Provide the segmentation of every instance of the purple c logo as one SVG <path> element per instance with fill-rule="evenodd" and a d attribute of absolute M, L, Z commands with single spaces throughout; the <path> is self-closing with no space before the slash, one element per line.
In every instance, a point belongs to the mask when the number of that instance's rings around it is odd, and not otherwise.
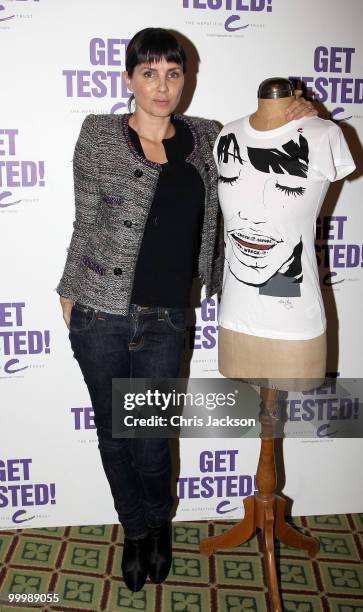
<path fill-rule="evenodd" d="M 20 363 L 18 359 L 15 358 L 8 361 L 7 361 L 4 367 L 4 370 L 6 374 L 11 374 L 19 372 L 28 368 L 28 366 L 26 366 L 19 368 L 14 369 L 10 369 L 11 367 L 12 366 L 17 364 Z"/>
<path fill-rule="evenodd" d="M 331 119 L 334 119 L 334 121 L 343 121 L 348 120 L 352 118 L 352 116 L 347 117 L 343 117 L 339 118 L 335 116 L 344 111 L 345 109 L 342 107 L 338 107 L 334 109 L 330 112 Z"/>
<path fill-rule="evenodd" d="M 337 276 L 337 273 L 333 271 L 334 272 L 329 272 L 324 276 L 323 281 L 324 286 L 332 286 L 336 284 L 340 284 L 340 283 L 344 282 L 344 279 L 334 281 L 332 280 L 331 279 Z"/>
<path fill-rule="evenodd" d="M 0 18 L 0 22 L 12 19 L 15 15 L 12 15 L 12 16 Z M 5 6 L 1 4 L 0 5 L 0 11 L 1 11 L 5 10 Z"/>
<path fill-rule="evenodd" d="M 328 424 L 323 424 L 318 427 L 317 432 L 317 437 L 321 438 L 326 437 L 332 436 L 338 433 L 338 430 L 334 431 L 330 431 L 331 424 L 330 423 Z"/>
<path fill-rule="evenodd" d="M 229 508 L 225 510 L 223 510 L 224 507 L 230 504 L 230 501 L 228 500 L 224 500 L 219 503 L 216 508 L 216 512 L 220 514 L 225 514 L 233 511 L 238 509 L 237 507 Z"/>
<path fill-rule="evenodd" d="M 21 519 L 19 517 L 22 515 L 26 514 L 26 510 L 17 510 L 14 514 L 12 518 L 14 523 L 20 524 L 18 523 L 23 523 L 30 520 L 34 518 L 35 515 L 33 516 Z"/>
<path fill-rule="evenodd" d="M 113 105 L 110 111 L 111 114 L 116 114 L 117 111 L 122 109 L 126 107 L 127 106 L 124 102 L 120 102 Z"/>
<path fill-rule="evenodd" d="M 226 21 L 224 26 L 226 31 L 231 32 L 237 31 L 241 29 L 245 29 L 245 28 L 249 27 L 249 24 L 240 26 L 238 27 L 231 27 L 231 24 L 235 22 L 236 21 L 240 21 L 240 17 L 237 15 L 233 15 L 229 17 L 228 17 Z"/>
<path fill-rule="evenodd" d="M 0 208 L 6 208 L 13 205 L 17 204 L 21 202 L 21 200 L 10 202 L 1 203 L 3 202 L 1 201 L 11 196 L 12 196 L 12 192 L 8 191 L 3 191 L 5 192 L 0 193 Z"/>

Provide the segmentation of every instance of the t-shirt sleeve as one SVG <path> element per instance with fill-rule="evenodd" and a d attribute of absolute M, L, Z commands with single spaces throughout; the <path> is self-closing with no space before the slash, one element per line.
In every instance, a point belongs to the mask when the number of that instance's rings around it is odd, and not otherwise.
<path fill-rule="evenodd" d="M 333 122 L 329 128 L 323 136 L 315 156 L 313 167 L 318 173 L 322 175 L 331 182 L 339 180 L 345 177 L 354 171 L 356 167 L 341 129 Z"/>

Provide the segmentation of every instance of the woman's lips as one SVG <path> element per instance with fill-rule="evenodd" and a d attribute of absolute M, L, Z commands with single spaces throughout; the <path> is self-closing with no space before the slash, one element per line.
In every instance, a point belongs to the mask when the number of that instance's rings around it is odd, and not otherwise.
<path fill-rule="evenodd" d="M 266 251 L 271 249 L 278 243 L 270 238 L 257 236 L 253 237 L 253 241 L 247 240 L 244 239 L 235 234 L 232 234 L 233 239 L 241 246 L 247 248 L 255 250 Z"/>

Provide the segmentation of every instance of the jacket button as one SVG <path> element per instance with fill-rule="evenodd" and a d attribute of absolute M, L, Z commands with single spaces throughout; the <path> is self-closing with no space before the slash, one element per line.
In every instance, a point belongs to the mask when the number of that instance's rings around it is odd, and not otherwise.
<path fill-rule="evenodd" d="M 210 169 L 210 165 L 207 163 L 205 163 L 205 171 L 207 171 L 207 173 Z"/>
<path fill-rule="evenodd" d="M 116 275 L 117 276 L 122 274 L 122 269 L 120 268 L 114 268 L 113 272 L 115 276 Z"/>
<path fill-rule="evenodd" d="M 143 174 L 142 170 L 138 169 L 136 169 L 134 173 L 134 176 L 138 178 L 140 178 Z"/>
<path fill-rule="evenodd" d="M 131 228 L 132 226 L 132 222 L 129 220 L 125 220 L 124 222 L 124 226 L 128 227 L 126 228 Z"/>

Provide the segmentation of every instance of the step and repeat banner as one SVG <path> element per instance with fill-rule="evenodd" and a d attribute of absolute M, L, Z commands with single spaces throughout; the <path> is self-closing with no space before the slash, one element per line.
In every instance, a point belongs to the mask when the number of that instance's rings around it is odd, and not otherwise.
<path fill-rule="evenodd" d="M 72 170 L 73 149 L 84 117 L 90 113 L 125 113 L 129 93 L 121 74 L 125 67 L 125 48 L 135 32 L 147 26 L 161 26 L 180 32 L 189 55 L 189 69 L 181 110 L 187 114 L 214 119 L 223 124 L 255 110 L 258 84 L 267 77 L 280 76 L 300 78 L 319 105 L 321 116 L 334 118 L 342 128 L 358 168 L 352 177 L 331 187 L 317 225 L 317 251 L 323 294 L 329 321 L 329 372 L 348 378 L 361 376 L 363 333 L 361 314 L 363 250 L 361 229 L 363 220 L 361 139 L 363 134 L 363 56 L 360 0 L 308 0 L 303 3 L 296 0 L 103 0 L 0 0 L 1 107 L 0 124 L 0 242 L 1 264 L 0 303 L 0 529 L 118 522 L 99 457 L 92 410 L 84 381 L 72 353 L 55 288 L 62 273 L 74 217 Z M 363 511 L 360 465 L 363 447 L 360 439 L 336 439 L 331 434 L 338 419 L 357 419 L 357 410 L 331 410 L 323 395 L 313 399 L 308 411 L 303 402 L 294 405 L 294 421 L 308 421 L 311 415 L 325 424 L 316 438 L 284 440 L 284 493 L 293 500 L 291 512 L 296 515 Z M 175 520 L 242 517 L 242 499 L 254 492 L 260 440 L 239 438 L 182 439 L 173 443 L 178 504 Z M 217 348 L 217 299 L 208 302 L 195 291 L 195 305 L 185 339 L 185 367 L 193 378 L 218 377 Z"/>

